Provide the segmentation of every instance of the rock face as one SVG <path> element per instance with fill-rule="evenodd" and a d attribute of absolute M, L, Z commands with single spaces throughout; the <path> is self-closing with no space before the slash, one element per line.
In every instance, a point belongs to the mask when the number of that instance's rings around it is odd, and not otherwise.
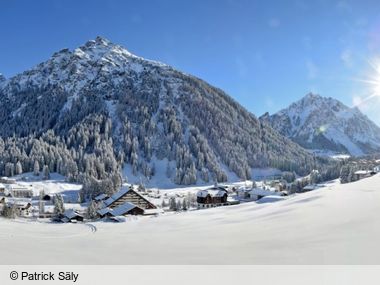
<path fill-rule="evenodd" d="M 48 60 L 27 71 L 6 80 L 0 86 L 0 102 L 3 107 L 0 111 L 0 134 L 2 138 L 32 136 L 37 139 L 49 130 L 49 135 L 58 138 L 72 152 L 79 169 L 87 167 L 85 171 L 92 173 L 91 166 L 81 166 L 83 157 L 98 153 L 100 149 L 112 148 L 114 154 L 107 152 L 109 156 L 114 156 L 120 168 L 124 166 L 130 169 L 131 175 L 150 179 L 159 173 L 178 184 L 192 184 L 198 181 L 226 181 L 229 175 L 236 175 L 243 179 L 251 178 L 252 167 L 264 167 L 269 166 L 305 173 L 313 166 L 313 157 L 305 150 L 259 120 L 222 91 L 193 76 L 180 72 L 165 64 L 135 56 L 119 45 L 114 44 L 103 38 L 97 38 L 74 50 L 64 49 L 56 53 Z"/>
<path fill-rule="evenodd" d="M 261 120 L 266 122 L 281 133 L 304 147 L 310 149 L 329 150 L 339 152 L 343 152 L 358 156 L 380 151 L 380 128 L 359 111 L 356 107 L 350 108 L 335 99 L 322 97 L 318 95 L 310 93 L 300 100 L 292 104 L 287 108 L 282 110 L 275 114 L 271 115 L 267 113 L 260 117 Z"/>

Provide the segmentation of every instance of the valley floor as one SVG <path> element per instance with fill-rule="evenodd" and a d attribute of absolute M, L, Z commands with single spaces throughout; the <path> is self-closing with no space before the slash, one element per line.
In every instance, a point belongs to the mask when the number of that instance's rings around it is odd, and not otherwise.
<path fill-rule="evenodd" d="M 120 224 L 101 222 L 89 224 L 52 224 L 20 220 L 12 221 L 0 219 L 0 251 L 2 255 L 1 264 L 380 264 L 380 174 L 351 184 L 334 185 L 306 193 L 293 196 L 283 201 L 263 204 L 249 203 L 226 207 L 175 214 L 167 214 L 157 217 L 139 217 Z"/>

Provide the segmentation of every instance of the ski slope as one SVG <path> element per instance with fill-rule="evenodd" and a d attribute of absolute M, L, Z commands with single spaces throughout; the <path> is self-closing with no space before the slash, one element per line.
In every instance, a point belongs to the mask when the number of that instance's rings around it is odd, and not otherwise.
<path fill-rule="evenodd" d="M 90 224 L 51 224 L 35 222 L 0 220 L 0 251 L 5 258 L 1 258 L 0 264 L 380 264 L 380 174 L 354 183 L 342 185 L 333 185 L 310 192 L 290 197 L 286 200 L 273 203 L 258 204 L 254 202 L 233 206 L 175 214 L 166 214 L 159 217 L 146 217 L 132 218 L 125 223 L 116 223 L 97 222 Z"/>

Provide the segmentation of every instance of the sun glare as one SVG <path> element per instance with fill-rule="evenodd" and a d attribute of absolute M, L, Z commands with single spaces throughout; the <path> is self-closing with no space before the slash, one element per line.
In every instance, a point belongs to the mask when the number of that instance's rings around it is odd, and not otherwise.
<path fill-rule="evenodd" d="M 372 68 L 374 72 L 375 73 L 371 76 L 370 76 L 369 80 L 367 80 L 365 81 L 371 85 L 372 93 L 370 97 L 372 98 L 375 97 L 380 97 L 380 63 L 379 59 L 374 60 L 368 62 Z"/>
<path fill-rule="evenodd" d="M 366 78 L 356 79 L 354 80 L 362 82 L 368 86 L 368 95 L 366 96 L 360 96 L 356 102 L 354 102 L 354 106 L 352 107 L 363 107 L 368 106 L 369 101 L 373 100 L 374 99 L 380 100 L 380 58 L 374 58 L 376 59 L 369 60 L 367 61 L 369 66 L 371 67 L 370 71 L 370 75 L 366 76 Z"/>

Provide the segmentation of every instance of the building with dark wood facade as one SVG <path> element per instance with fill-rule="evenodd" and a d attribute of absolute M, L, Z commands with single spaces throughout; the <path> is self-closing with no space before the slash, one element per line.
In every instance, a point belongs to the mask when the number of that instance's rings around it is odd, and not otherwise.
<path fill-rule="evenodd" d="M 227 199 L 228 197 L 228 190 L 222 187 L 218 186 L 217 187 L 213 187 L 208 189 L 202 190 L 197 193 L 197 200 L 198 208 L 204 208 L 215 207 L 219 206 L 228 205 Z"/>
<path fill-rule="evenodd" d="M 129 188 L 123 187 L 120 191 L 116 193 L 109 198 L 104 201 L 104 206 L 107 207 L 112 208 L 112 209 L 117 207 L 125 203 L 125 202 L 129 202 L 132 203 L 142 209 L 156 209 L 157 207 L 144 197 L 130 187 Z"/>

